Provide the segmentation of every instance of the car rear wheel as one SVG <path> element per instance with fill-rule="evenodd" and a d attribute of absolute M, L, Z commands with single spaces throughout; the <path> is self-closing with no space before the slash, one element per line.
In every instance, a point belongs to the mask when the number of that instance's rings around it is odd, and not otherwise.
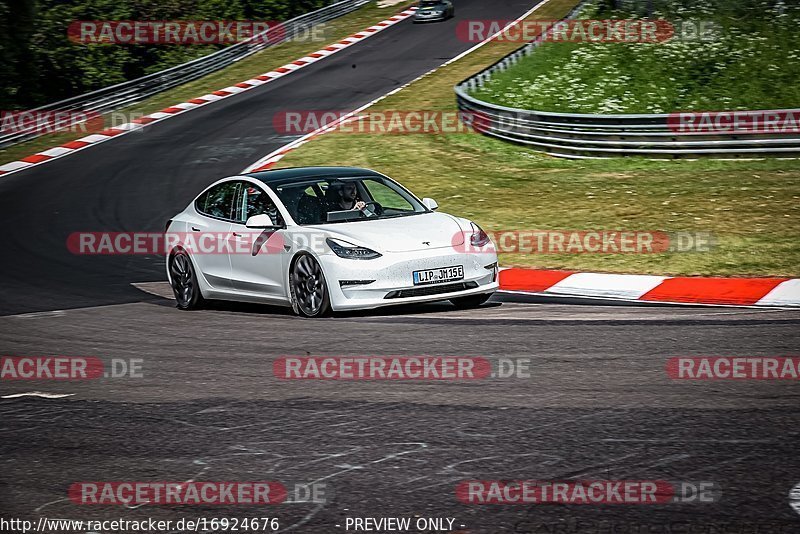
<path fill-rule="evenodd" d="M 200 308 L 204 305 L 205 301 L 201 293 L 195 272 L 189 254 L 182 250 L 180 250 L 171 255 L 170 262 L 170 270 L 171 284 L 176 300 L 178 308 L 182 310 L 191 310 Z"/>
<path fill-rule="evenodd" d="M 478 307 L 488 301 L 492 294 L 480 294 L 478 295 L 473 295 L 462 297 L 450 299 L 450 302 L 455 306 L 460 309 L 467 309 L 474 308 Z"/>
<path fill-rule="evenodd" d="M 302 254 L 294 263 L 291 273 L 290 285 L 292 294 L 292 306 L 296 313 L 305 317 L 318 317 L 323 316 L 330 311 L 330 301 L 325 278 L 320 265 L 315 258 L 308 254 Z"/>

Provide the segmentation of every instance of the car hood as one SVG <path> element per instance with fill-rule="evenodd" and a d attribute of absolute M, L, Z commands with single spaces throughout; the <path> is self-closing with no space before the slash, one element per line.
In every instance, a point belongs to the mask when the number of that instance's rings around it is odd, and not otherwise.
<path fill-rule="evenodd" d="M 444 213 L 426 213 L 417 215 L 386 219 L 365 220 L 316 226 L 314 228 L 324 231 L 329 237 L 338 238 L 356 245 L 365 246 L 379 252 L 406 252 L 458 246 L 464 243 L 465 231 L 454 217 Z"/>

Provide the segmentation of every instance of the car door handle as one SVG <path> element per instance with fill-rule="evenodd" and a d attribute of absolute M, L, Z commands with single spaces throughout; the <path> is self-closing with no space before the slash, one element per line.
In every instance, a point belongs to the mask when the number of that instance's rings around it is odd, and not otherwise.
<path fill-rule="evenodd" d="M 193 226 L 192 225 L 191 230 L 195 232 L 199 232 L 201 230 L 198 228 Z"/>
<path fill-rule="evenodd" d="M 231 234 L 235 237 L 242 237 L 242 234 L 235 232 L 234 232 Z"/>

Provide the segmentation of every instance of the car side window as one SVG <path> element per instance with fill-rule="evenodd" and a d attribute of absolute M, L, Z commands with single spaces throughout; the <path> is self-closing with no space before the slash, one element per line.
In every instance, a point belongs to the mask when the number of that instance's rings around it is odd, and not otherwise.
<path fill-rule="evenodd" d="M 195 204 L 197 211 L 205 215 L 220 219 L 231 220 L 234 209 L 234 201 L 236 197 L 238 182 L 227 182 L 218 185 L 210 189 L 198 198 Z"/>
<path fill-rule="evenodd" d="M 268 214 L 277 226 L 283 226 L 284 222 L 275 204 L 267 193 L 260 188 L 251 183 L 245 182 L 240 182 L 240 192 L 237 197 L 234 221 L 240 224 L 245 224 L 250 217 L 263 214 Z"/>

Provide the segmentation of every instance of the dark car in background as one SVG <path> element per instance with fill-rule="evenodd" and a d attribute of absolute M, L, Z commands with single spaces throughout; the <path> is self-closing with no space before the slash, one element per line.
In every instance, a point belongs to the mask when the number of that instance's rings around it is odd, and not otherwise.
<path fill-rule="evenodd" d="M 414 17 L 414 22 L 422 22 L 443 21 L 455 16 L 455 9 L 452 1 L 448 0 L 421 0 L 419 4 L 418 9 Z"/>

